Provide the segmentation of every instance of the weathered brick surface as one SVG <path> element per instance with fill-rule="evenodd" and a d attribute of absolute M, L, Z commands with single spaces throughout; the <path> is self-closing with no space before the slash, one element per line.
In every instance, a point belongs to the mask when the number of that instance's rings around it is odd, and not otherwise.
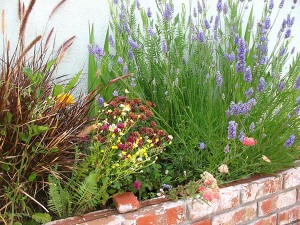
<path fill-rule="evenodd" d="M 137 219 L 136 224 L 139 225 L 159 225 L 158 220 L 157 222 L 157 218 L 155 214 L 151 214 L 143 216 L 142 216 Z"/>
<path fill-rule="evenodd" d="M 265 218 L 258 219 L 258 220 L 254 222 L 249 224 L 250 225 L 276 225 L 277 218 L 277 214 L 274 214 L 270 216 Z"/>
<path fill-rule="evenodd" d="M 286 170 L 288 171 L 283 172 L 284 182 L 284 187 L 285 189 L 298 186 L 299 184 L 300 186 L 300 167 L 293 169 Z"/>
<path fill-rule="evenodd" d="M 296 202 L 296 190 L 291 190 L 291 191 L 283 193 L 265 200 L 259 202 L 258 205 L 258 212 L 259 216 L 264 215 L 266 215 L 275 211 L 282 208 L 292 205 Z"/>
<path fill-rule="evenodd" d="M 123 218 L 120 216 L 109 216 L 111 217 L 106 217 L 83 223 L 77 224 L 80 225 L 121 225 L 123 221 Z"/>
<path fill-rule="evenodd" d="M 212 225 L 221 225 L 219 224 L 226 225 L 235 225 L 243 223 L 252 219 L 256 217 L 257 206 L 256 203 L 254 203 L 247 206 L 241 207 L 232 211 L 227 212 L 213 217 L 212 221 Z"/>
<path fill-rule="evenodd" d="M 185 221 L 186 216 L 185 207 L 183 206 L 179 206 L 175 207 L 166 209 L 166 219 L 165 217 L 166 223 L 168 225 L 173 225 L 183 223 L 181 222 Z"/>
<path fill-rule="evenodd" d="M 190 214 L 190 219 L 193 220 L 197 220 L 197 219 L 205 217 L 216 212 L 231 208 L 236 206 L 239 204 L 240 196 L 240 185 L 235 186 L 222 188 L 220 190 L 220 197 L 219 199 L 215 199 L 211 202 L 208 204 L 202 201 L 188 201 L 188 206 Z"/>
<path fill-rule="evenodd" d="M 300 220 L 300 205 L 299 205 L 292 208 L 291 208 L 279 213 L 278 218 L 278 224 L 280 225 L 284 225 L 289 224 L 298 220 Z"/>
<path fill-rule="evenodd" d="M 283 176 L 278 176 L 280 177 L 273 177 L 265 178 L 252 182 L 251 183 L 242 185 L 241 196 L 242 203 L 245 203 L 253 201 L 282 190 Z"/>
<path fill-rule="evenodd" d="M 208 219 L 201 220 L 196 222 L 191 223 L 191 225 L 211 225 L 211 221 L 208 217 Z"/>

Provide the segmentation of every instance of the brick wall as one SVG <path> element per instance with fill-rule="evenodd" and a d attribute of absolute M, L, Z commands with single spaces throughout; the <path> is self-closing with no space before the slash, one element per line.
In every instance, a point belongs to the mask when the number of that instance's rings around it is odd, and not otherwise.
<path fill-rule="evenodd" d="M 141 208 L 138 211 L 122 214 L 107 215 L 102 218 L 82 217 L 74 223 L 63 221 L 63 223 L 52 222 L 51 224 L 70 224 L 93 225 L 169 225 L 173 224 L 192 225 L 234 225 L 239 224 L 262 225 L 278 225 L 294 224 L 300 225 L 300 167 L 279 173 L 277 177 L 253 178 L 220 189 L 220 199 L 215 200 L 208 205 L 200 201 L 192 201 L 192 199 L 182 200 L 175 202 L 166 202 Z"/>

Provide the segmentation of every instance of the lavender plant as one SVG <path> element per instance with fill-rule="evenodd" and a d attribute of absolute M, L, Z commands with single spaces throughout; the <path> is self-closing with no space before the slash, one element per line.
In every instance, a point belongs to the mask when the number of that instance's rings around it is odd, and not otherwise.
<path fill-rule="evenodd" d="M 135 85 L 127 81 L 123 83 L 133 93 L 158 105 L 156 114 L 164 128 L 175 136 L 172 147 L 162 154 L 159 158 L 164 165 L 172 165 L 175 169 L 173 183 L 195 177 L 206 169 L 224 181 L 232 180 L 258 173 L 272 173 L 287 166 L 293 165 L 294 160 L 299 157 L 299 140 L 298 133 L 300 108 L 297 101 L 300 87 L 300 56 L 290 45 L 295 18 L 292 14 L 297 2 L 292 5 L 291 11 L 287 16 L 282 16 L 282 8 L 287 7 L 283 2 L 266 1 L 260 18 L 254 18 L 253 12 L 255 7 L 253 1 L 219 0 L 215 6 L 216 11 L 212 14 L 206 1 L 197 1 L 196 5 L 191 4 L 189 9 L 183 4 L 180 13 L 175 14 L 172 1 L 157 1 L 157 9 L 144 8 L 138 2 L 122 1 L 110 3 L 111 17 L 106 43 L 105 58 L 98 66 L 101 72 L 105 67 L 105 76 L 112 77 L 117 76 L 116 69 L 121 75 L 125 66 Z M 227 168 L 225 173 L 217 172 L 221 165 Z M 283 23 L 277 32 L 275 23 Z M 289 69 L 284 69 L 289 61 Z M 269 45 L 271 40 L 277 44 Z M 278 18 L 284 18 L 283 22 Z"/>

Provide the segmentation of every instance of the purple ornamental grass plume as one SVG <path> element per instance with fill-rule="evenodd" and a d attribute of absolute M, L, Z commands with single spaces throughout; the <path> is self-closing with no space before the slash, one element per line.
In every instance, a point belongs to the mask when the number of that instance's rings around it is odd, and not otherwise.
<path fill-rule="evenodd" d="M 228 139 L 235 139 L 237 134 L 237 130 L 238 124 L 234 121 L 229 121 L 228 130 Z"/>
<path fill-rule="evenodd" d="M 284 144 L 285 145 L 283 146 L 287 148 L 292 146 L 295 140 L 295 135 L 291 135 L 286 141 Z"/>

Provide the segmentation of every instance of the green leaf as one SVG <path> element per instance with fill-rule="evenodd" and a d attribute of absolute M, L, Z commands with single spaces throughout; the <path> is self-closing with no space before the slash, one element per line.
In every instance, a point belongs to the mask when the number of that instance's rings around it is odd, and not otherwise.
<path fill-rule="evenodd" d="M 9 171 L 9 165 L 7 164 L 2 164 L 2 169 L 7 172 Z"/>
<path fill-rule="evenodd" d="M 77 84 L 82 72 L 82 70 L 78 72 L 68 83 L 64 89 L 64 93 L 67 93 L 74 88 L 76 84 Z"/>
<path fill-rule="evenodd" d="M 45 132 L 49 130 L 50 129 L 46 126 L 37 126 L 38 132 Z"/>
<path fill-rule="evenodd" d="M 32 215 L 32 219 L 39 223 L 45 224 L 46 223 L 50 222 L 52 220 L 51 216 L 47 213 L 36 213 Z"/>
<path fill-rule="evenodd" d="M 6 121 L 7 123 L 11 123 L 12 119 L 13 116 L 11 112 L 8 112 L 6 115 Z"/>
<path fill-rule="evenodd" d="M 29 183 L 30 182 L 34 181 L 37 175 L 35 173 L 31 174 L 28 178 Z"/>
<path fill-rule="evenodd" d="M 57 59 L 58 58 L 56 58 L 51 60 L 47 63 L 46 70 L 47 71 L 49 71 L 51 68 L 55 63 Z"/>
<path fill-rule="evenodd" d="M 63 92 L 63 86 L 61 85 L 55 85 L 53 89 L 53 91 L 52 95 L 55 97 L 56 97 Z"/>

